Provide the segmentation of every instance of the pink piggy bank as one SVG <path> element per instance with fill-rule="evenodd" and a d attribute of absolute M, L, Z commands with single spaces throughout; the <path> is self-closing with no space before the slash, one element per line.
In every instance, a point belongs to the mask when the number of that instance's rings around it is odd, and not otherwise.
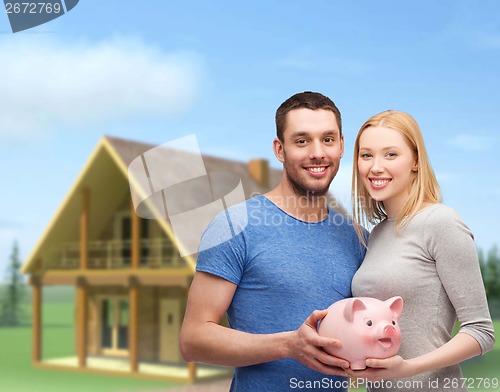
<path fill-rule="evenodd" d="M 342 348 L 324 349 L 330 354 L 349 361 L 353 370 L 366 369 L 365 359 L 370 358 L 386 358 L 396 355 L 400 347 L 401 339 L 399 326 L 397 322 L 401 314 L 403 306 L 403 299 L 397 296 L 384 301 L 367 297 L 357 297 L 341 300 L 331 305 L 328 309 L 328 313 L 321 321 L 318 330 L 319 335 L 340 340 L 342 344 Z"/>

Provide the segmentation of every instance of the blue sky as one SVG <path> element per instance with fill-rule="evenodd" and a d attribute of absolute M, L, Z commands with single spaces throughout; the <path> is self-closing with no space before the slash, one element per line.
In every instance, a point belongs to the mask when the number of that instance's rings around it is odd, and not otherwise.
<path fill-rule="evenodd" d="M 19 241 L 22 259 L 29 254 L 103 133 L 158 144 L 195 133 L 203 153 L 245 161 L 257 157 L 268 158 L 274 167 L 280 167 L 271 150 L 274 134 L 274 112 L 281 102 L 294 93 L 306 90 L 320 91 L 332 98 L 342 111 L 347 151 L 331 190 L 345 204 L 349 203 L 353 140 L 361 124 L 372 115 L 386 109 L 404 110 L 414 116 L 422 128 L 432 163 L 443 190 L 445 203 L 455 208 L 473 231 L 478 246 L 487 249 L 499 241 L 500 164 L 495 154 L 499 142 L 500 62 L 500 3 L 494 0 L 472 1 L 320 1 L 309 4 L 299 1 L 208 2 L 82 0 L 71 12 L 49 23 L 22 33 L 12 34 L 6 14 L 0 11 L 0 154 L 1 158 L 0 277 L 15 239 Z"/>

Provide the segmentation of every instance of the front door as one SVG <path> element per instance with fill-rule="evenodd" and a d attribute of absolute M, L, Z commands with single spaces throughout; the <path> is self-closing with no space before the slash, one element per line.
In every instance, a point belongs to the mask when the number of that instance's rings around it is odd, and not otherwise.
<path fill-rule="evenodd" d="M 101 317 L 100 321 L 100 336 L 101 350 L 103 354 L 118 356 L 127 356 L 129 345 L 129 300 L 125 297 L 113 297 L 109 298 L 103 298 L 100 303 L 100 313 Z"/>
<path fill-rule="evenodd" d="M 181 323 L 181 313 L 180 300 L 176 299 L 161 299 L 160 304 L 160 361 L 165 362 L 179 362 L 181 359 L 179 348 L 179 335 Z"/>

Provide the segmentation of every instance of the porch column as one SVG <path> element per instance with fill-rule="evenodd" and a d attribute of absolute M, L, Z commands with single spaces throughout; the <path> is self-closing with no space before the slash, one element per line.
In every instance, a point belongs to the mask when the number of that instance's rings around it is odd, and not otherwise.
<path fill-rule="evenodd" d="M 140 218 L 137 214 L 135 210 L 133 202 L 131 202 L 131 261 L 131 265 L 132 269 L 137 269 L 140 267 L 141 245 L 141 225 Z"/>
<path fill-rule="evenodd" d="M 88 246 L 89 224 L 90 200 L 90 190 L 87 188 L 82 188 L 82 208 L 80 216 L 80 269 L 86 270 L 88 266 Z"/>
<path fill-rule="evenodd" d="M 39 363 L 42 359 L 42 290 L 41 279 L 32 275 L 30 281 L 32 288 L 32 296 L 33 308 L 32 321 L 33 327 L 32 334 L 32 363 Z"/>
<path fill-rule="evenodd" d="M 139 316 L 140 286 L 137 278 L 133 277 L 130 280 L 130 289 L 129 300 L 130 306 L 129 333 L 129 348 L 130 366 L 131 372 L 139 372 Z"/>
<path fill-rule="evenodd" d="M 76 345 L 78 361 L 78 367 L 86 367 L 87 363 L 87 331 L 88 313 L 87 309 L 88 295 L 88 289 L 87 284 L 84 278 L 81 277 L 77 279 L 76 292 L 76 310 L 77 314 L 76 339 Z"/>
<path fill-rule="evenodd" d="M 188 365 L 188 374 L 189 382 L 193 383 L 196 381 L 197 365 L 197 364 L 193 362 L 189 362 Z"/>

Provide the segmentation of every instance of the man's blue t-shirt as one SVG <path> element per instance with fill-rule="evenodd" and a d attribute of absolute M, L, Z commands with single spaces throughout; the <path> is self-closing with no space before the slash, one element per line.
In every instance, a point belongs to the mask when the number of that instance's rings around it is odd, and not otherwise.
<path fill-rule="evenodd" d="M 202 238 L 198 257 L 197 270 L 220 276 L 238 286 L 227 313 L 230 328 L 256 334 L 268 334 L 296 330 L 315 309 L 325 309 L 334 302 L 351 296 L 351 279 L 363 260 L 364 250 L 360 245 L 351 220 L 331 209 L 327 218 L 321 222 L 311 223 L 299 220 L 280 209 L 264 196 L 258 196 L 232 207 L 217 216 L 208 226 Z M 292 359 L 283 359 L 266 363 L 236 369 L 231 388 L 232 392 L 269 391 L 274 392 L 304 389 L 310 391 L 335 390 L 344 391 L 348 381 L 344 378 L 327 376 L 312 370 Z M 233 237 L 226 241 L 228 229 L 228 222 Z M 338 390 L 330 386 L 341 386 Z"/>

